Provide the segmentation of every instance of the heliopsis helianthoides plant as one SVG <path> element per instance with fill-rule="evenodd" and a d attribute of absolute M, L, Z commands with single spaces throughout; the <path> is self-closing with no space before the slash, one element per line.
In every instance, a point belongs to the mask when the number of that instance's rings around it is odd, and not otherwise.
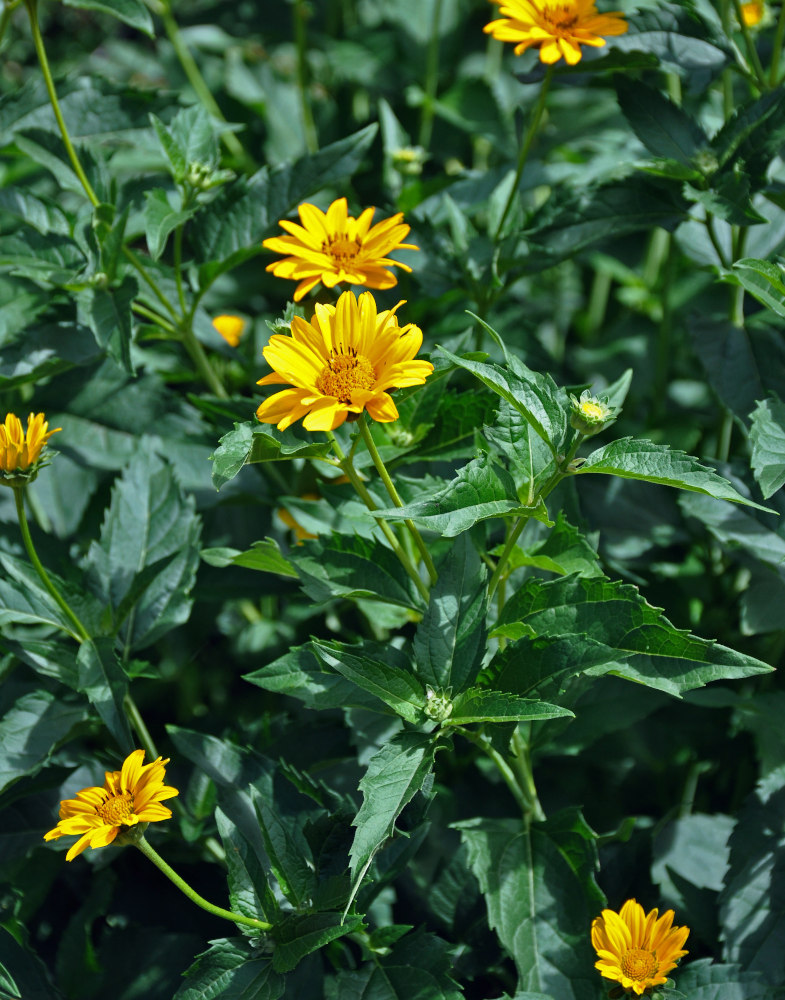
<path fill-rule="evenodd" d="M 623 35 L 629 28 L 620 12 L 599 13 L 593 0 L 490 0 L 499 6 L 503 17 L 486 25 L 484 30 L 495 38 L 515 44 L 515 54 L 519 55 L 531 47 L 539 47 L 539 58 L 543 63 L 552 64 L 563 58 L 571 65 L 578 63 L 582 57 L 581 46 L 601 47 L 606 44 L 605 37 Z"/>
<path fill-rule="evenodd" d="M 274 371 L 258 381 L 260 385 L 282 384 L 292 386 L 272 395 L 259 406 L 256 414 L 259 422 L 276 424 L 282 431 L 301 418 L 306 429 L 312 431 L 330 431 L 366 411 L 374 421 L 389 422 L 398 419 L 398 412 L 389 390 L 422 384 L 433 371 L 432 363 L 415 358 L 422 345 L 422 331 L 414 323 L 399 327 L 396 311 L 401 304 L 379 313 L 371 292 L 362 293 L 358 300 L 350 290 L 340 296 L 336 305 L 317 304 L 315 314 L 310 323 L 299 317 L 292 318 L 291 336 L 274 334 L 262 353 Z"/>
<path fill-rule="evenodd" d="M 233 348 L 237 347 L 246 330 L 247 324 L 246 320 L 239 316 L 231 314 L 223 314 L 215 317 L 212 321 L 212 325 L 222 338 Z"/>
<path fill-rule="evenodd" d="M 346 198 L 341 198 L 332 202 L 326 213 L 310 203 L 301 204 L 298 210 L 302 226 L 284 219 L 278 223 L 288 235 L 263 240 L 264 247 L 287 256 L 266 266 L 275 276 L 298 281 L 293 300 L 299 301 L 320 282 L 328 288 L 345 283 L 383 290 L 397 285 L 397 278 L 388 268 L 392 266 L 411 272 L 410 266 L 388 258 L 391 252 L 401 249 L 418 250 L 417 246 L 401 242 L 410 232 L 410 226 L 402 222 L 403 216 L 400 212 L 371 226 L 375 208 L 366 208 L 357 219 L 349 215 Z"/>
<path fill-rule="evenodd" d="M 627 994 L 642 995 L 652 987 L 666 984 L 669 973 L 687 952 L 683 946 L 689 934 L 689 927 L 673 927 L 674 910 L 668 910 L 659 918 L 657 908 L 645 915 L 641 905 L 634 898 L 625 902 L 619 913 L 606 909 L 593 921 L 591 931 L 592 944 L 599 956 L 595 966 L 604 978 L 617 982 Z"/>
<path fill-rule="evenodd" d="M 759 27 L 764 20 L 766 13 L 766 6 L 763 0 L 751 0 L 751 2 L 743 2 L 740 6 L 742 21 L 745 26 L 755 28 Z"/>
<path fill-rule="evenodd" d="M 0 424 L 0 480 L 7 485 L 22 485 L 33 480 L 46 460 L 42 453 L 50 437 L 62 428 L 48 429 L 48 424 L 43 413 L 29 414 L 25 431 L 19 418 L 14 413 L 7 413 L 3 424 Z"/>
<path fill-rule="evenodd" d="M 165 765 L 170 761 L 159 758 L 151 763 L 143 765 L 145 751 L 140 749 L 130 754 L 124 762 L 120 771 L 106 771 L 103 787 L 89 787 L 78 792 L 75 798 L 61 801 L 60 820 L 55 828 L 46 833 L 44 839 L 50 841 L 65 835 L 78 835 L 79 839 L 69 849 L 65 859 L 70 862 L 89 846 L 93 849 L 107 846 L 139 824 L 171 819 L 172 811 L 161 802 L 180 794 L 176 788 L 165 785 Z"/>

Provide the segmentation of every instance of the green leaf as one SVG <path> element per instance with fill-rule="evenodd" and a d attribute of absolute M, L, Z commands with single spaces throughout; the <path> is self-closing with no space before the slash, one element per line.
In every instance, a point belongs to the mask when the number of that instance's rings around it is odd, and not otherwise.
<path fill-rule="evenodd" d="M 358 691 L 353 683 L 330 671 L 326 671 L 308 646 L 295 647 L 283 656 L 252 673 L 244 675 L 244 679 L 264 689 L 288 695 L 302 701 L 309 709 L 320 710 L 343 707 L 349 704 L 357 704 Z M 362 704 L 376 706 L 375 698 L 362 699 Z"/>
<path fill-rule="evenodd" d="M 243 915 L 271 923 L 279 917 L 279 909 L 267 880 L 266 872 L 255 850 L 235 824 L 219 807 L 215 812 L 216 823 L 226 854 L 230 904 L 232 910 Z"/>
<path fill-rule="evenodd" d="M 234 429 L 223 436 L 213 456 L 214 465 L 212 475 L 213 484 L 218 490 L 237 475 L 244 465 L 249 463 L 324 456 L 330 451 L 329 442 L 314 439 L 299 427 L 291 427 L 282 433 L 271 425 L 260 425 L 255 421 L 235 425 Z"/>
<path fill-rule="evenodd" d="M 131 306 L 138 293 L 138 285 L 135 277 L 127 274 L 118 286 L 107 288 L 92 286 L 82 290 L 76 294 L 79 321 L 92 330 L 98 345 L 105 350 L 113 360 L 130 374 L 134 374 L 130 352 L 132 333 L 132 317 Z"/>
<path fill-rule="evenodd" d="M 402 732 L 397 734 L 370 759 L 367 771 L 359 786 L 363 794 L 363 803 L 353 823 L 356 831 L 350 854 L 354 896 L 376 852 L 393 833 L 395 822 L 404 808 L 422 787 L 432 770 L 437 744 L 429 734 L 413 732 Z"/>
<path fill-rule="evenodd" d="M 427 702 L 426 694 L 421 684 L 413 674 L 397 666 L 364 656 L 355 656 L 340 646 L 326 646 L 314 641 L 313 647 L 320 657 L 324 657 L 332 668 L 361 689 L 377 697 L 408 722 L 420 724 L 426 721 L 425 709 Z"/>
<path fill-rule="evenodd" d="M 196 961 L 187 971 L 185 980 L 172 1000 L 228 1000 L 232 997 L 242 1000 L 276 1000 L 283 995 L 285 988 L 285 978 L 274 971 L 269 956 L 257 957 L 257 949 L 250 941 L 239 938 L 212 940 L 209 950 L 199 955 Z"/>
<path fill-rule="evenodd" d="M 20 944 L 12 934 L 10 928 L 3 926 L 0 930 L 0 966 L 6 973 L 0 980 L 0 990 L 7 988 L 1 979 L 7 977 L 8 987 L 8 996 L 13 1000 L 61 1000 L 63 995 L 54 984 L 44 963 L 33 950 Z M 9 923 L 13 921 L 13 916 L 9 913 Z M 7 970 L 13 969 L 13 979 Z"/>
<path fill-rule="evenodd" d="M 668 98 L 639 80 L 626 79 L 622 77 L 617 80 L 616 87 L 620 108 L 638 138 L 654 156 L 674 160 L 687 167 L 692 167 L 695 154 L 708 146 L 709 140 L 698 123 Z"/>
<path fill-rule="evenodd" d="M 316 886 L 316 879 L 307 842 L 289 818 L 279 813 L 256 788 L 252 788 L 251 795 L 259 821 L 266 851 L 269 858 L 271 868 L 283 894 L 295 908 L 300 908 L 311 898 Z"/>
<path fill-rule="evenodd" d="M 785 539 L 759 520 L 752 511 L 698 495 L 686 494 L 680 498 L 680 505 L 685 514 L 696 519 L 718 539 L 729 553 L 739 549 L 776 568 L 781 568 L 785 562 Z"/>
<path fill-rule="evenodd" d="M 212 168 L 218 165 L 220 157 L 218 130 L 216 125 L 201 105 L 195 104 L 178 110 L 167 127 L 154 115 L 150 115 L 150 119 L 155 129 L 158 139 L 171 166 L 174 179 L 180 183 L 185 177 L 189 166 L 196 164 Z"/>
<path fill-rule="evenodd" d="M 292 971 L 305 956 L 341 937 L 359 930 L 363 923 L 362 917 L 348 917 L 345 921 L 340 913 L 315 913 L 313 914 L 293 914 L 285 918 L 274 927 L 271 936 L 275 942 L 275 949 L 273 953 L 273 968 L 280 973 Z"/>
<path fill-rule="evenodd" d="M 744 258 L 733 263 L 733 271 L 724 276 L 726 280 L 739 284 L 756 299 L 776 314 L 785 317 L 785 287 L 782 269 L 769 261 L 752 258 Z"/>
<path fill-rule="evenodd" d="M 33 194 L 21 188 L 6 187 L 0 190 L 0 211 L 6 212 L 23 223 L 32 227 L 44 236 L 50 233 L 63 236 L 71 236 L 71 225 L 64 211 L 57 203 Z"/>
<path fill-rule="evenodd" d="M 154 37 L 153 23 L 149 10 L 141 0 L 63 0 L 64 5 L 79 9 L 92 10 L 107 14 L 118 19 L 144 33 L 150 37 Z"/>
<path fill-rule="evenodd" d="M 456 725 L 488 721 L 493 722 L 519 721 L 574 716 L 569 710 L 534 699 L 528 699 L 501 691 L 490 691 L 472 687 L 457 697 L 453 703 L 453 711 L 445 724 Z"/>
<path fill-rule="evenodd" d="M 659 445 L 650 441 L 624 437 L 592 452 L 579 467 L 574 474 L 599 473 L 646 481 L 697 492 L 719 499 L 727 500 L 764 510 L 768 510 L 741 495 L 724 479 L 711 469 L 700 464 L 698 460 L 666 445 Z"/>
<path fill-rule="evenodd" d="M 547 513 L 541 500 L 533 507 L 522 505 L 516 494 L 514 481 L 507 471 L 494 464 L 488 455 L 464 465 L 454 480 L 428 499 L 414 501 L 403 506 L 374 511 L 372 516 L 392 520 L 403 520 L 409 518 L 449 538 L 459 536 L 478 522 L 501 516 L 531 516 L 547 522 Z"/>
<path fill-rule="evenodd" d="M 708 380 L 720 399 L 737 417 L 746 422 L 756 400 L 763 398 L 765 394 L 758 360 L 755 355 L 749 331 L 725 319 L 695 314 L 688 318 L 688 328 L 694 348 L 701 360 Z"/>
<path fill-rule="evenodd" d="M 305 593 L 317 604 L 339 597 L 352 600 L 362 599 L 380 601 L 416 610 L 421 609 L 423 602 L 414 584 L 402 569 L 400 562 L 391 549 L 375 539 L 364 539 L 357 536 L 342 536 L 334 532 L 329 539 L 322 541 L 309 540 L 291 551 L 289 560 L 296 570 Z"/>
<path fill-rule="evenodd" d="M 679 991 L 691 1000 L 777 1000 L 778 993 L 775 989 L 763 982 L 758 974 L 742 971 L 739 965 L 714 963 L 709 959 L 701 959 L 690 963 L 685 967 L 674 971 Z"/>
<path fill-rule="evenodd" d="M 277 542 L 273 539 L 268 538 L 264 540 L 252 543 L 251 549 L 243 552 L 231 548 L 221 547 L 203 549 L 200 554 L 202 559 L 210 565 L 221 568 L 231 565 L 235 565 L 288 577 L 297 578 L 298 572 L 291 563 L 281 552 Z"/>
<path fill-rule="evenodd" d="M 750 440 L 752 445 L 751 463 L 755 477 L 759 484 L 764 498 L 770 498 L 785 482 L 785 404 L 777 397 L 760 401 L 751 416 Z"/>
<path fill-rule="evenodd" d="M 516 637 L 527 634 L 541 636 L 585 635 L 619 653 L 612 673 L 676 696 L 715 680 L 742 677 L 769 672 L 772 668 L 761 661 L 675 628 L 661 612 L 647 603 L 633 586 L 600 578 L 580 578 L 573 576 L 549 581 L 529 580 L 507 601 L 494 634 Z M 607 662 L 598 672 L 608 672 Z"/>
<path fill-rule="evenodd" d="M 559 512 L 555 525 L 543 541 L 526 549 L 517 546 L 510 555 L 509 564 L 511 569 L 523 566 L 530 566 L 564 575 L 576 572 L 583 576 L 603 576 L 596 550 L 580 531 L 568 522 L 563 512 Z M 500 545 L 492 554 L 500 555 L 502 550 Z"/>
<path fill-rule="evenodd" d="M 44 767 L 53 751 L 67 738 L 74 728 L 84 722 L 86 714 L 83 706 L 74 704 L 45 691 L 33 691 L 21 696 L 0 720 L 0 742 L 4 748 L 0 760 L 0 792 L 22 777 L 35 775 Z"/>
<path fill-rule="evenodd" d="M 177 227 L 182 225 L 194 216 L 195 209 L 189 209 L 184 211 L 175 208 L 171 205 L 166 192 L 162 189 L 158 188 L 145 192 L 144 220 L 145 234 L 149 252 L 154 260 L 158 259 L 165 248 L 168 237 Z"/>
<path fill-rule="evenodd" d="M 193 497 L 185 497 L 169 464 L 154 453 L 150 439 L 142 438 L 136 455 L 114 485 L 111 504 L 103 524 L 100 542 L 93 542 L 88 553 L 87 568 L 93 591 L 112 609 L 114 626 L 129 649 L 141 649 L 186 620 L 191 608 L 190 594 L 199 560 L 200 521 L 196 514 Z"/>
<path fill-rule="evenodd" d="M 514 369 L 504 368 L 496 364 L 479 362 L 456 356 L 443 347 L 438 347 L 440 353 L 458 367 L 471 372 L 485 384 L 504 399 L 520 413 L 549 447 L 554 455 L 561 449 L 570 433 L 569 424 L 569 403 L 565 392 L 558 388 L 549 376 L 533 372 L 515 358 Z"/>
<path fill-rule="evenodd" d="M 417 628 L 413 643 L 418 676 L 437 691 L 457 694 L 472 683 L 477 675 L 485 652 L 487 600 L 487 573 L 468 535 L 461 535 L 456 541 L 439 567 L 438 579 L 431 592 L 429 606 Z"/>
<path fill-rule="evenodd" d="M 470 865 L 485 896 L 490 926 L 495 930 L 502 944 L 516 961 L 519 989 L 549 992 L 563 1000 L 577 1000 L 596 995 L 597 985 L 588 931 L 596 914 L 594 893 L 577 874 L 556 841 L 540 826 L 524 828 L 520 821 L 475 819 L 456 824 L 468 849 Z"/>
<path fill-rule="evenodd" d="M 135 746 L 124 707 L 124 700 L 128 692 L 128 678 L 115 653 L 113 640 L 104 637 L 82 643 L 77 658 L 79 688 L 87 697 L 116 741 L 123 755 L 129 754 Z"/>

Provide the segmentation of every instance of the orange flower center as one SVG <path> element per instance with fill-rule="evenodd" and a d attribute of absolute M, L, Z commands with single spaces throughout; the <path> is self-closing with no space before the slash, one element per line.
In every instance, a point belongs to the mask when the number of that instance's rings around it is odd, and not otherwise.
<path fill-rule="evenodd" d="M 351 403 L 352 392 L 357 389 L 372 389 L 376 380 L 376 373 L 370 361 L 363 355 L 358 355 L 353 347 L 346 353 L 332 351 L 328 362 L 316 381 L 316 387 L 323 395 L 333 397 L 345 404 Z"/>
<path fill-rule="evenodd" d="M 322 252 L 331 257 L 336 267 L 339 268 L 352 263 L 361 249 L 362 243 L 359 237 L 351 240 L 344 235 L 331 237 L 322 243 Z"/>
<path fill-rule="evenodd" d="M 641 949 L 629 949 L 623 956 L 621 962 L 621 968 L 624 975 L 634 981 L 641 982 L 651 979 L 656 976 L 658 969 L 656 955 L 649 951 Z"/>
<path fill-rule="evenodd" d="M 133 796 L 129 791 L 110 798 L 97 809 L 97 813 L 108 825 L 117 826 L 121 825 L 132 826 L 138 824 L 138 818 L 133 814 L 134 804 Z"/>
<path fill-rule="evenodd" d="M 555 4 L 547 4 L 542 11 L 542 15 L 544 19 L 549 25 L 555 29 L 568 30 L 574 27 L 578 21 L 578 16 L 572 3 L 557 3 Z"/>

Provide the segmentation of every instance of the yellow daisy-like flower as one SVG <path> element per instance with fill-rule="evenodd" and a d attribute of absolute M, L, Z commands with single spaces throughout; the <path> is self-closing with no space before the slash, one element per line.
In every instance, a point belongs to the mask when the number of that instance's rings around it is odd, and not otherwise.
<path fill-rule="evenodd" d="M 741 15 L 745 26 L 750 27 L 756 27 L 760 24 L 764 17 L 765 11 L 765 3 L 760 0 L 752 0 L 752 2 L 745 2 L 741 4 Z"/>
<path fill-rule="evenodd" d="M 51 436 L 62 428 L 49 429 L 43 413 L 28 415 L 26 434 L 18 417 L 12 413 L 7 413 L 4 423 L 0 425 L 0 470 L 5 473 L 27 472 L 39 461 L 42 450 Z"/>
<path fill-rule="evenodd" d="M 601 47 L 605 45 L 605 37 L 624 34 L 629 28 L 620 12 L 599 13 L 593 0 L 489 0 L 498 5 L 504 18 L 490 22 L 483 30 L 501 41 L 515 42 L 515 54 L 519 55 L 530 47 L 539 46 L 542 63 L 553 64 L 563 58 L 571 65 L 577 64 L 582 58 L 581 46 Z"/>
<path fill-rule="evenodd" d="M 236 348 L 246 329 L 246 321 L 240 316 L 229 314 L 223 314 L 215 317 L 212 321 L 212 325 L 220 335 L 231 347 Z"/>
<path fill-rule="evenodd" d="M 172 811 L 159 803 L 180 793 L 177 789 L 164 784 L 166 759 L 158 758 L 153 762 L 143 766 L 145 751 L 140 749 L 131 753 L 124 762 L 120 771 L 105 772 L 104 787 L 89 787 L 78 792 L 75 799 L 61 801 L 60 820 L 56 827 L 45 834 L 44 839 L 50 841 L 65 835 L 79 835 L 79 840 L 67 851 L 66 860 L 71 861 L 89 846 L 93 849 L 109 845 L 121 834 L 140 823 L 156 822 L 171 818 Z"/>
<path fill-rule="evenodd" d="M 299 317 L 293 317 L 290 336 L 274 334 L 262 353 L 274 371 L 260 380 L 259 385 L 289 384 L 293 387 L 276 393 L 258 407 L 257 416 L 260 422 L 275 423 L 281 431 L 302 417 L 306 430 L 333 430 L 353 414 L 355 418 L 366 409 L 375 421 L 388 422 L 398 419 L 398 412 L 388 390 L 422 384 L 434 368 L 428 361 L 414 359 L 422 344 L 422 331 L 414 323 L 399 328 L 395 308 L 379 313 L 371 292 L 362 293 L 359 299 L 349 290 L 340 296 L 336 305 L 317 304 L 315 314 L 310 323 Z"/>
<path fill-rule="evenodd" d="M 400 241 L 410 232 L 410 226 L 402 222 L 404 214 L 400 213 L 371 226 L 375 208 L 365 209 L 357 219 L 348 215 L 347 200 L 341 197 L 331 204 L 326 213 L 309 203 L 300 205 L 298 210 L 302 226 L 284 219 L 278 223 L 289 235 L 265 239 L 262 246 L 288 256 L 267 266 L 275 276 L 299 281 L 293 300 L 299 301 L 320 282 L 329 289 L 342 282 L 378 289 L 387 289 L 397 285 L 397 277 L 387 269 L 391 265 L 411 272 L 410 267 L 386 256 L 394 250 L 420 248 Z"/>
<path fill-rule="evenodd" d="M 641 996 L 648 988 L 666 983 L 668 974 L 687 951 L 682 948 L 689 934 L 689 927 L 672 927 L 674 911 L 670 909 L 658 918 L 658 909 L 653 909 L 646 915 L 637 900 L 631 899 L 624 903 L 619 913 L 606 909 L 593 921 L 591 931 L 592 944 L 600 959 L 594 964 L 603 977 L 618 982 L 628 992 Z"/>

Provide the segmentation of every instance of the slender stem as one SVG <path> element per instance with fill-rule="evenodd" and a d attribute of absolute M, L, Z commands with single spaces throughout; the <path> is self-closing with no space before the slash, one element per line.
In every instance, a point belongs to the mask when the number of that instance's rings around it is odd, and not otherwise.
<path fill-rule="evenodd" d="M 703 221 L 707 231 L 708 236 L 717 255 L 719 262 L 722 267 L 728 268 L 730 265 L 720 244 L 714 227 L 713 216 L 707 212 Z"/>
<path fill-rule="evenodd" d="M 194 903 L 204 910 L 216 916 L 266 932 L 272 929 L 272 924 L 239 914 L 210 903 L 201 896 L 176 873 L 168 864 L 149 844 L 143 836 L 137 840 L 133 841 L 134 845 L 179 889 Z"/>
<path fill-rule="evenodd" d="M 93 206 L 98 206 L 100 202 L 82 167 L 71 140 L 60 106 L 39 26 L 37 6 L 37 0 L 23 0 L 28 12 L 34 45 L 51 105 L 71 164 L 88 198 Z"/>
<path fill-rule="evenodd" d="M 142 303 L 134 301 L 132 304 L 132 309 L 141 316 L 149 320 L 163 330 L 170 334 L 177 334 L 177 330 L 175 326 L 157 313 L 150 309 Z"/>
<path fill-rule="evenodd" d="M 439 64 L 439 27 L 441 16 L 442 0 L 431 0 L 432 6 L 432 13 L 431 28 L 427 52 L 426 61 L 424 96 L 418 142 L 423 149 L 429 150 L 431 140 L 435 110 L 434 105 L 438 86 Z"/>
<path fill-rule="evenodd" d="M 400 508 L 404 505 L 377 449 L 366 420 L 365 413 L 362 413 L 358 422 L 361 434 L 374 464 L 394 505 Z M 404 522 L 417 546 L 427 569 L 432 585 L 437 581 L 437 573 L 431 555 L 419 531 L 413 521 L 407 518 Z"/>
<path fill-rule="evenodd" d="M 308 153 L 315 154 L 319 148 L 319 141 L 311 105 L 308 86 L 308 54 L 306 22 L 308 16 L 304 0 L 294 0 L 293 11 L 294 30 L 297 55 L 297 81 L 301 110 L 304 136 Z"/>
<path fill-rule="evenodd" d="M 33 543 L 24 507 L 24 486 L 16 486 L 13 490 L 20 529 L 27 554 L 44 586 L 60 608 L 74 626 L 76 633 L 74 637 L 78 642 L 89 641 L 90 635 L 76 614 L 67 603 L 49 577 L 38 556 Z"/>
<path fill-rule="evenodd" d="M 183 316 L 187 314 L 188 308 L 185 296 L 182 275 L 182 249 L 184 229 L 184 222 L 176 227 L 174 236 L 173 257 L 173 265 L 178 296 L 180 306 Z"/>
<path fill-rule="evenodd" d="M 769 76 L 769 84 L 772 89 L 777 86 L 779 79 L 779 69 L 781 61 L 783 42 L 785 38 L 785 2 L 780 5 L 780 11 L 773 42 L 771 61 Z"/>
<path fill-rule="evenodd" d="M 2 10 L 0 13 L 0 48 L 2 45 L 11 16 L 13 9 L 19 4 L 15 3 L 4 3 Z"/>
<path fill-rule="evenodd" d="M 532 115 L 520 148 L 515 177 L 493 239 L 494 243 L 498 241 L 507 217 L 518 193 L 518 187 L 531 145 L 539 127 L 546 101 L 553 73 L 553 66 L 549 65 L 540 87 L 538 100 Z"/>
<path fill-rule="evenodd" d="M 397 538 L 384 519 L 376 518 L 376 523 L 379 527 L 398 558 L 407 574 L 412 580 L 426 603 L 429 599 L 429 590 Z M 345 456 L 337 440 L 331 431 L 326 431 L 327 436 L 338 458 L 338 464 L 370 511 L 379 510 L 369 492 L 358 475 L 351 461 L 351 456 Z"/>
<path fill-rule="evenodd" d="M 156 282 L 136 255 L 129 247 L 124 245 L 122 249 L 124 255 L 129 262 L 135 269 L 146 283 L 153 294 L 173 319 L 177 320 L 178 318 L 176 311 Z"/>
<path fill-rule="evenodd" d="M 528 801 L 531 813 L 535 820 L 544 821 L 546 817 L 539 800 L 533 776 L 529 743 L 525 743 L 521 735 L 520 726 L 525 724 L 530 731 L 530 723 L 519 723 L 512 737 L 512 746 L 515 754 L 514 761 L 516 770 L 523 790 Z"/>
<path fill-rule="evenodd" d="M 673 261 L 676 251 L 671 234 L 656 230 L 664 235 L 663 247 L 664 251 L 662 274 L 662 280 L 658 296 L 661 302 L 662 313 L 658 327 L 654 381 L 653 404 L 654 413 L 657 417 L 664 411 L 668 378 L 670 370 L 672 339 L 671 335 L 672 321 L 671 289 L 673 272 Z"/>
<path fill-rule="evenodd" d="M 228 399 L 229 395 L 221 380 L 211 365 L 207 356 L 193 329 L 192 324 L 186 322 L 182 327 L 183 343 L 200 375 L 215 396 Z"/>
<path fill-rule="evenodd" d="M 756 78 L 759 87 L 763 90 L 768 89 L 768 82 L 760 60 L 754 40 L 743 16 L 740 0 L 732 0 L 733 5 L 737 20 L 743 36 L 748 56 Z"/>
<path fill-rule="evenodd" d="M 529 519 L 529 515 L 520 515 L 507 539 L 505 547 L 500 556 L 490 580 L 488 598 L 490 602 L 500 582 L 510 556 L 522 531 Z"/>
<path fill-rule="evenodd" d="M 489 757 L 497 768 L 525 817 L 530 815 L 529 803 L 520 785 L 515 773 L 509 764 L 482 733 L 472 731 L 462 726 L 455 726 L 457 731 Z"/>
<path fill-rule="evenodd" d="M 212 117 L 222 122 L 226 121 L 206 82 L 192 53 L 184 41 L 178 24 L 173 15 L 170 0 L 165 0 L 158 9 L 168 38 L 191 86 L 203 106 Z M 226 147 L 237 159 L 250 165 L 250 157 L 233 132 L 222 132 L 221 139 Z"/>
<path fill-rule="evenodd" d="M 148 760 L 153 760 L 158 759 L 159 755 L 156 745 L 149 732 L 139 711 L 138 707 L 130 693 L 126 693 L 123 702 L 123 708 L 130 723 L 135 730 L 147 754 Z"/>

